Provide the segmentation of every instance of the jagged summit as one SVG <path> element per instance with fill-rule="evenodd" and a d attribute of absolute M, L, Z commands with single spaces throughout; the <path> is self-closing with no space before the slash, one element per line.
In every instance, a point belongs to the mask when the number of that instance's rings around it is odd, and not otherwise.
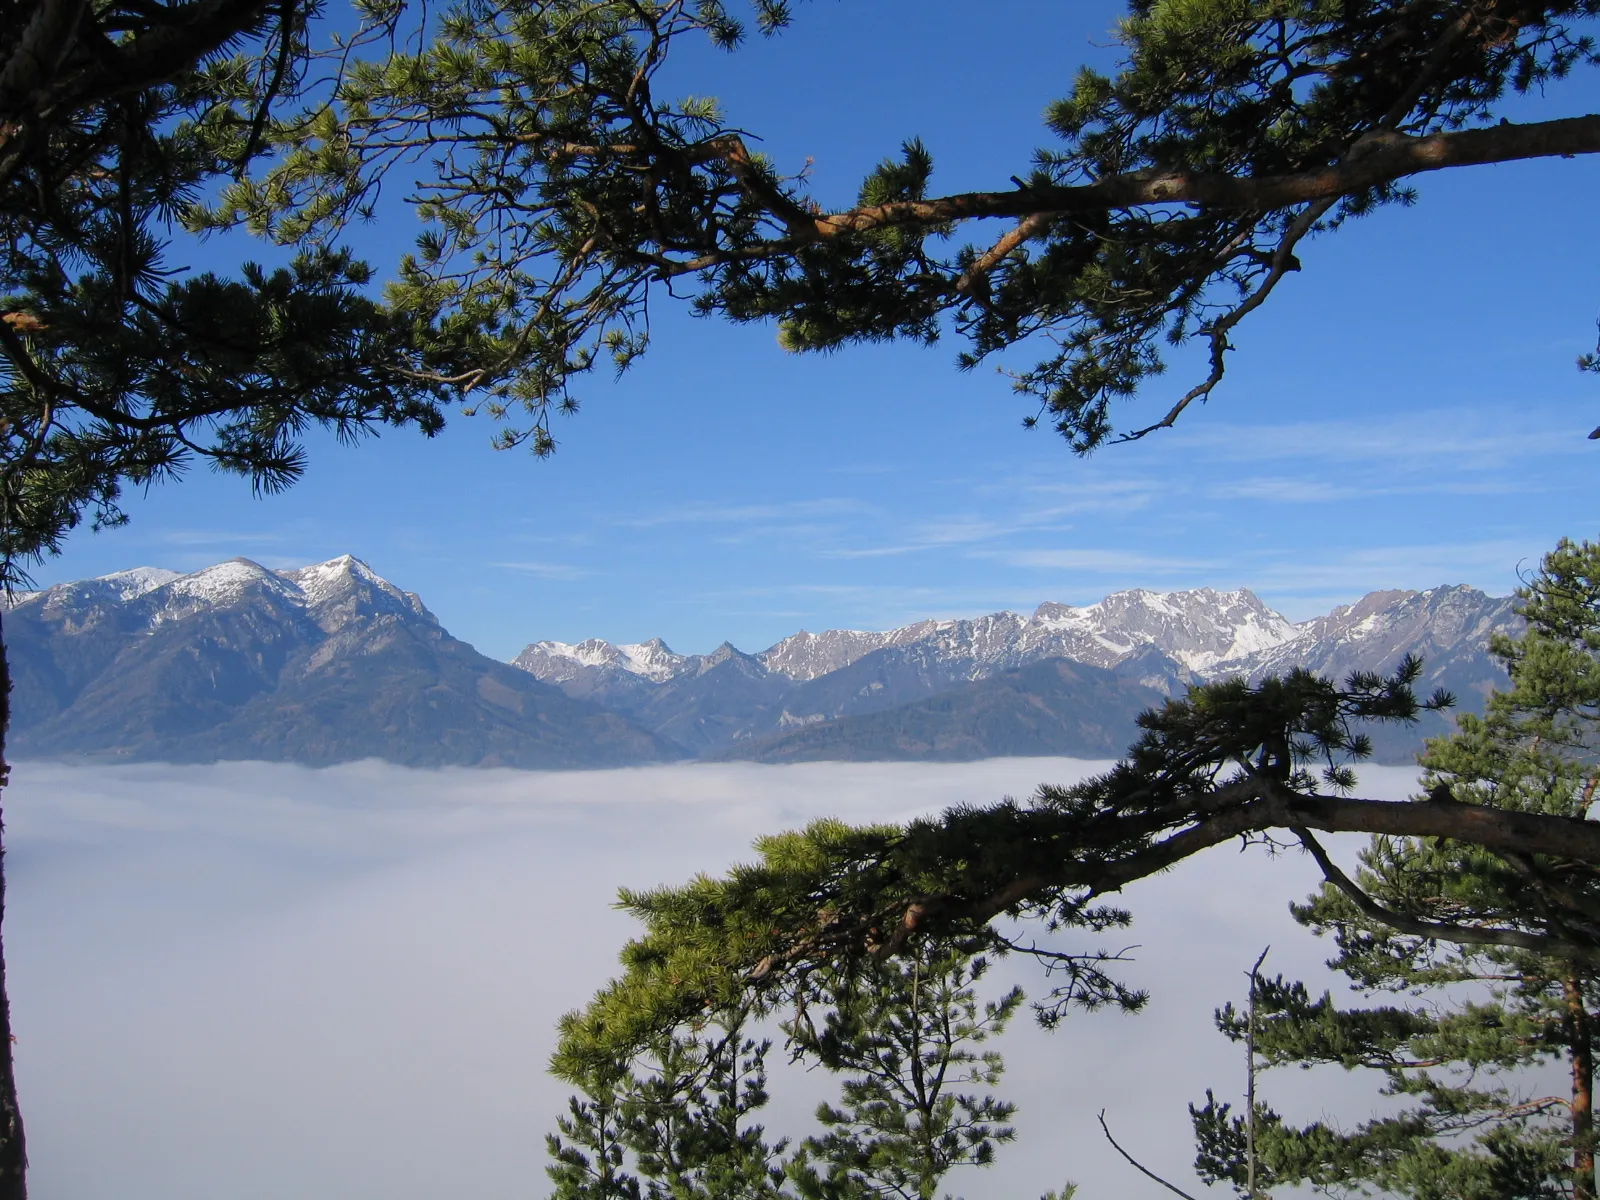
<path fill-rule="evenodd" d="M 574 644 L 546 640 L 531 644 L 514 660 L 514 664 L 548 682 L 564 682 L 573 678 L 583 668 L 613 668 L 657 682 L 671 678 L 681 671 L 686 658 L 673 652 L 659 637 L 643 643 L 615 645 L 601 639 L 590 639 Z"/>
<path fill-rule="evenodd" d="M 275 570 L 241 556 L 187 574 L 156 567 L 140 567 L 16 596 L 10 606 L 16 611 L 35 604 L 49 611 L 137 605 L 152 624 L 179 618 L 200 610 L 230 607 L 250 596 L 268 597 L 307 611 L 326 628 L 362 614 L 384 611 L 409 614 L 438 624 L 416 594 L 405 592 L 377 574 L 366 562 L 348 554 L 324 562 L 293 569 Z"/>
<path fill-rule="evenodd" d="M 1065 721 L 1056 735 L 1058 748 L 1116 753 L 1132 725 L 1111 736 L 1111 718 L 1137 689 L 1137 708 L 1201 680 L 1238 675 L 1257 677 L 1301 665 L 1339 678 L 1354 670 L 1389 670 L 1408 652 L 1424 655 L 1424 690 L 1445 686 L 1473 711 L 1504 675 L 1486 651 L 1492 634 L 1517 628 L 1513 601 L 1455 585 L 1421 592 L 1382 590 L 1309 621 L 1293 623 L 1248 589 L 1124 590 L 1091 605 L 1041 604 L 1028 616 L 1008 610 L 971 618 L 924 620 L 891 630 L 802 630 L 755 654 L 743 654 L 726 643 L 708 655 L 673 655 L 657 640 L 653 657 L 596 639 L 577 644 L 534 643 L 515 664 L 572 695 L 606 705 L 702 756 L 707 753 L 788 761 L 797 756 L 865 759 L 953 753 L 997 706 L 1010 714 L 980 740 L 991 753 L 1022 753 L 1031 742 L 1005 731 L 1033 727 L 1035 700 Z M 1379 731 L 1380 755 L 1404 762 L 1423 737 L 1444 732 L 1444 717 L 1410 730 Z M 1045 691 L 1019 707 L 1009 708 L 1013 677 Z M 1049 662 L 1074 664 L 1113 675 L 1116 683 L 1070 670 L 1040 672 Z M 937 694 L 946 700 L 926 711 L 916 706 Z"/>
<path fill-rule="evenodd" d="M 1155 647 L 1186 669 L 1198 672 L 1287 644 L 1299 636 L 1301 630 L 1246 589 L 1222 592 L 1204 588 L 1165 594 L 1142 589 L 1117 592 L 1092 605 L 1077 607 L 1046 601 L 1027 616 L 1008 610 L 973 618 L 927 620 L 887 631 L 839 629 L 813 633 L 803 629 L 751 657 L 767 670 L 799 682 L 814 680 L 846 667 L 881 649 L 926 644 L 948 659 L 967 659 L 988 667 L 1009 667 L 1049 657 L 1065 657 L 1103 667 Z M 614 645 L 598 638 L 572 645 L 550 641 L 532 643 L 515 662 L 548 682 L 567 682 L 588 671 L 622 671 L 659 683 L 736 651 L 726 643 L 708 656 L 673 655 L 659 639 L 639 645 Z"/>
<path fill-rule="evenodd" d="M 12 741 L 18 754 L 178 761 L 265 758 L 316 764 L 374 755 L 414 765 L 606 766 L 684 758 L 940 760 L 1014 754 L 1116 755 L 1136 736 L 1135 715 L 1198 680 L 1306 667 L 1326 675 L 1391 668 L 1408 652 L 1425 656 L 1423 689 L 1448 688 L 1472 711 L 1505 676 L 1487 650 L 1492 635 L 1517 628 L 1513 601 L 1459 586 L 1376 592 L 1306 622 L 1292 623 L 1248 590 L 1121 591 L 1091 605 L 1041 604 L 1031 612 L 919 621 L 896 629 L 801 631 L 754 655 L 725 642 L 707 654 L 679 655 L 658 638 L 630 644 L 535 642 L 511 665 L 486 658 L 448 634 L 421 602 L 351 555 L 284 570 L 239 558 L 187 573 L 144 567 L 13 597 L 5 632 L 15 683 Z M 1407 761 L 1422 740 L 1449 727 L 1437 716 L 1414 728 L 1374 731 L 1382 761 Z"/>
<path fill-rule="evenodd" d="M 241 557 L 185 574 L 150 567 L 57 586 L 16 602 L 6 620 L 6 639 L 15 687 L 10 743 L 18 755 L 121 760 L 210 761 L 221 759 L 265 759 L 318 765 L 370 757 L 419 766 L 468 765 L 579 767 L 661 761 L 682 757 L 684 751 L 618 716 L 564 694 L 450 636 L 416 596 L 395 586 L 352 555 L 281 571 Z"/>

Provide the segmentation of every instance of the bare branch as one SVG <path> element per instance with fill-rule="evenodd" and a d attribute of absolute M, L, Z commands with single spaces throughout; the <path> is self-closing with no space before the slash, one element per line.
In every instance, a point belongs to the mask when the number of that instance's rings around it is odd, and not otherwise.
<path fill-rule="evenodd" d="M 1404 934 L 1464 944 L 1505 946 L 1584 963 L 1593 966 L 1600 966 L 1600 946 L 1585 945 L 1554 937 L 1529 933 L 1521 930 L 1489 926 L 1483 927 L 1417 920 L 1381 905 L 1359 887 L 1333 862 L 1324 849 L 1308 831 L 1295 829 L 1302 843 L 1317 862 L 1325 877 L 1366 916 Z"/>
<path fill-rule="evenodd" d="M 1105 1119 L 1105 1110 L 1101 1110 L 1098 1116 L 1098 1121 L 1107 1140 L 1122 1157 L 1143 1174 L 1167 1189 L 1187 1200 L 1196 1200 L 1198 1199 L 1148 1169 L 1131 1156 L 1115 1139 L 1111 1133 Z"/>

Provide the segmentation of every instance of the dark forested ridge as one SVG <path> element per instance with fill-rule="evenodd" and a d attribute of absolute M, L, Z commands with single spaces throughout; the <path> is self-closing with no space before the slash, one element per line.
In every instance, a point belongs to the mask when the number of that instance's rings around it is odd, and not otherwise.
<path fill-rule="evenodd" d="M 1491 632 L 1517 626 L 1511 603 L 1465 587 L 1378 593 L 1312 621 L 1292 624 L 1248 592 L 1124 593 L 1087 607 L 1043 604 L 1033 614 L 999 613 L 963 621 L 928 621 L 885 632 L 800 633 L 754 655 L 725 644 L 706 655 L 677 655 L 659 640 L 637 645 L 534 643 L 511 665 L 487 658 L 445 631 L 420 600 L 349 557 L 282 572 L 237 559 L 186 576 L 145 567 L 17 598 L 4 618 L 15 678 L 13 742 L 21 757 L 196 762 L 253 758 L 319 765 L 371 757 L 417 766 L 607 767 L 695 758 L 785 761 L 962 760 L 1001 756 L 1115 757 L 1132 739 L 1136 714 L 1198 680 L 1278 671 L 1301 664 L 1338 676 L 1355 669 L 1389 670 L 1408 651 L 1426 655 L 1426 685 L 1451 688 L 1471 710 L 1502 675 L 1485 650 Z M 1405 763 L 1447 720 L 1435 716 L 1425 728 L 1379 730 L 1379 759 Z"/>

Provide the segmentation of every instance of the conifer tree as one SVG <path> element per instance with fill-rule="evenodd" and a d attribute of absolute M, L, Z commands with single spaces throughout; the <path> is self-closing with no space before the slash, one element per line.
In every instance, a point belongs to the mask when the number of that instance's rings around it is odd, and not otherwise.
<path fill-rule="evenodd" d="M 712 1009 L 787 1002 L 821 973 L 884 960 L 926 941 L 1033 953 L 1058 974 L 1059 985 L 1037 1009 L 1049 1025 L 1077 1006 L 1139 1009 L 1145 997 L 1117 979 L 1118 952 L 1092 941 L 1128 923 L 1129 912 L 1103 899 L 1224 841 L 1305 846 L 1322 868 L 1336 901 L 1360 916 L 1368 941 L 1396 938 L 1477 977 L 1487 963 L 1556 962 L 1558 988 L 1600 969 L 1600 824 L 1584 816 L 1594 794 L 1592 741 L 1600 579 L 1595 546 L 1561 544 L 1522 600 L 1531 631 L 1518 643 L 1498 643 L 1515 681 L 1483 718 L 1462 718 L 1459 735 L 1431 746 L 1426 790 L 1403 803 L 1359 798 L 1354 766 L 1371 751 L 1365 721 L 1411 721 L 1424 706 L 1411 689 L 1421 664 L 1409 659 L 1390 677 L 1356 673 L 1341 685 L 1299 670 L 1284 677 L 1203 685 L 1139 718 L 1145 733 L 1115 769 L 1071 787 L 1043 787 L 1030 799 L 964 806 L 902 826 L 853 827 L 834 820 L 757 841 L 757 861 L 689 886 L 622 895 L 646 929 L 624 954 L 625 972 L 564 1021 L 556 1068 L 570 1079 Z M 1352 880 L 1316 840 L 1321 832 L 1373 833 L 1384 849 Z M 1580 1087 L 1571 1103 L 1574 1152 L 1585 1152 L 1587 1111 Z M 1392 893 L 1381 871 L 1396 847 L 1409 848 Z M 1592 999 L 1568 1008 L 1568 1021 L 1591 1024 Z M 1043 947 L 1029 939 L 1029 927 L 1057 935 Z M 1447 708 L 1452 698 L 1436 694 L 1425 705 Z"/>
<path fill-rule="evenodd" d="M 957 950 L 942 949 L 858 972 L 834 973 L 816 981 L 782 1027 L 794 1058 L 820 1066 L 841 1080 L 840 1098 L 817 1109 L 822 1134 L 772 1141 L 753 1119 L 768 1102 L 766 1059 L 771 1045 L 746 1036 L 747 1024 L 759 1011 L 732 1012 L 657 1040 L 631 1060 L 590 1060 L 582 1076 L 563 1071 L 582 1086 L 548 1140 L 556 1200 L 938 1200 L 942 1180 L 954 1167 L 990 1164 L 997 1146 L 1011 1140 L 1012 1105 L 990 1094 L 1004 1070 L 999 1053 L 977 1047 L 1002 1031 L 1023 1000 L 1019 990 L 982 1003 L 974 990 L 987 964 Z"/>
<path fill-rule="evenodd" d="M 830 1003 L 820 1030 L 810 1022 L 810 1011 L 785 1026 L 795 1050 L 843 1078 L 840 1104 L 824 1104 L 817 1113 L 826 1133 L 804 1141 L 791 1171 L 806 1200 L 840 1197 L 852 1200 L 937 1200 L 940 1179 L 955 1166 L 990 1164 L 997 1146 L 1013 1140 L 1014 1132 L 1007 1124 L 1016 1106 L 970 1088 L 995 1088 L 1004 1070 L 999 1052 L 975 1048 L 1002 1032 L 1024 999 L 1016 987 L 995 1001 L 980 1004 L 974 986 L 987 970 L 987 960 L 936 948 L 931 953 L 887 962 L 854 979 L 843 978 L 827 993 Z"/>
<path fill-rule="evenodd" d="M 269 267 L 242 260 L 231 270 L 188 272 L 173 247 L 176 226 L 205 191 L 245 170 L 264 147 L 261 136 L 272 107 L 304 92 L 308 28 L 322 7 L 302 0 L 206 0 L 171 4 L 126 0 L 11 0 L 0 5 L 0 590 L 8 592 L 84 521 L 98 527 L 122 523 L 123 490 L 174 478 L 197 462 L 245 477 L 261 492 L 285 487 L 304 470 L 303 434 L 319 426 L 347 440 L 383 426 L 437 430 L 455 391 L 419 370 L 422 343 L 413 324 L 394 316 L 368 291 L 371 270 L 343 249 L 305 244 Z M 26 1149 L 12 1066 L 10 1014 L 0 958 L 0 1200 L 19 1200 L 26 1195 Z M 0 787 L 7 781 L 3 736 L 9 719 L 9 674 L 0 641 Z M 393 22 L 382 4 L 365 8 L 364 37 Z"/>
<path fill-rule="evenodd" d="M 686 38 L 736 47 L 747 15 L 769 34 L 796 19 L 829 19 L 782 0 L 454 0 L 416 43 L 365 58 L 342 77 L 332 104 L 286 114 L 265 135 L 281 155 L 214 206 L 212 222 L 249 224 L 289 241 L 340 237 L 344 224 L 370 211 L 386 179 L 399 170 L 414 192 L 426 228 L 390 299 L 397 309 L 437 329 L 497 406 L 564 404 L 569 382 L 598 363 L 628 364 L 647 346 L 650 304 L 674 296 L 737 321 L 773 320 L 791 350 L 828 349 L 855 342 L 960 338 L 962 367 L 1016 350 L 1015 383 L 1030 421 L 1046 420 L 1081 451 L 1166 428 L 1217 391 L 1241 324 L 1305 265 L 1314 240 L 1373 210 L 1418 199 L 1417 175 L 1490 163 L 1600 152 L 1600 114 L 1541 119 L 1533 107 L 1569 73 L 1595 64 L 1595 0 L 1340 0 L 1134 0 L 1112 33 L 1122 58 L 1113 72 L 1080 69 L 1047 113 L 1039 151 L 975 192 L 940 193 L 930 146 L 917 137 L 889 147 L 852 198 L 816 194 L 803 166 L 761 154 L 740 120 L 694 86 L 662 75 Z M 1201 377 L 1167 390 L 1159 379 L 1171 345 L 1193 339 L 1207 349 Z"/>
<path fill-rule="evenodd" d="M 1272 981 L 1260 996 L 1267 1018 L 1260 1043 L 1267 1062 L 1371 1068 L 1385 1075 L 1385 1093 L 1405 1100 L 1404 1110 L 1343 1133 L 1324 1124 L 1292 1129 L 1270 1110 L 1260 1115 L 1268 1130 L 1266 1160 L 1277 1180 L 1352 1187 L 1368 1184 L 1414 1198 L 1596 1196 L 1593 1102 L 1600 978 L 1596 965 L 1507 944 L 1448 943 L 1429 934 L 1437 924 L 1511 926 L 1536 934 L 1567 923 L 1550 901 L 1559 896 L 1569 911 L 1600 911 L 1600 884 L 1562 857 L 1498 856 L 1461 840 L 1378 837 L 1366 851 L 1354 880 L 1337 873 L 1295 914 L 1302 923 L 1337 940 L 1335 966 L 1366 996 L 1421 996 L 1422 1003 L 1339 1009 L 1327 995 L 1312 1001 L 1303 985 Z M 1425 790 L 1489 808 L 1582 818 L 1592 809 L 1600 766 L 1600 546 L 1562 541 L 1519 594 L 1526 634 L 1495 639 L 1494 649 L 1510 675 L 1510 687 L 1490 695 L 1484 716 L 1462 715 L 1456 734 L 1431 741 L 1423 760 Z M 1204 1175 L 1238 1181 L 1240 1120 L 1210 1098 L 1194 1113 Z M 1528 1094 L 1529 1068 L 1555 1060 L 1571 1081 L 1564 1095 Z M 1232 1038 L 1243 1034 L 1231 1005 L 1218 1013 L 1218 1025 Z"/>

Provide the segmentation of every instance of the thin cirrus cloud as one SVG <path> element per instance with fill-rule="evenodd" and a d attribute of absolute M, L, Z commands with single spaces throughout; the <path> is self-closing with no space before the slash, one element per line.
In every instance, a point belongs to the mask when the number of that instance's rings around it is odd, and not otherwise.
<path fill-rule="evenodd" d="M 1297 477 L 1263 476 L 1213 486 L 1208 493 L 1213 498 L 1264 501 L 1279 503 L 1330 503 L 1408 495 L 1490 495 L 1547 491 L 1548 485 L 1536 479 L 1514 484 L 1504 480 L 1440 479 L 1408 485 L 1334 483 L 1330 481 Z"/>
<path fill-rule="evenodd" d="M 1137 572 L 1165 575 L 1202 571 L 1215 572 L 1220 565 L 1216 560 L 1146 554 L 1119 550 L 1063 549 L 1030 549 L 979 553 L 977 557 L 990 558 L 1010 567 L 1049 570 L 1071 570 L 1101 573 Z"/>
<path fill-rule="evenodd" d="M 257 531 L 223 531 L 178 529 L 165 530 L 146 540 L 156 544 L 180 548 L 243 545 L 264 545 L 279 544 L 285 540 L 285 535 L 279 532 Z"/>
<path fill-rule="evenodd" d="M 1425 588 L 1446 584 L 1469 582 L 1492 589 L 1513 587 L 1519 575 L 1534 567 L 1548 547 L 1509 538 L 1460 543 L 1418 544 L 1359 549 L 1316 555 L 1299 554 L 1268 563 L 1239 564 L 1240 577 L 1259 592 L 1299 593 L 1317 591 L 1338 592 L 1356 578 L 1369 590 L 1392 588 Z"/>
<path fill-rule="evenodd" d="M 1570 456 L 1593 451 L 1585 437 L 1590 429 L 1564 412 L 1530 407 L 1517 427 L 1507 429 L 1503 417 L 1466 408 L 1417 412 L 1383 421 L 1309 421 L 1267 425 L 1238 426 L 1198 424 L 1175 435 L 1173 446 L 1217 463 L 1290 459 L 1378 463 L 1403 470 L 1411 463 L 1436 472 L 1442 462 L 1452 471 L 1478 470 L 1549 456 Z"/>
<path fill-rule="evenodd" d="M 317 771 L 284 765 L 74 767 L 23 762 L 13 772 L 6 947 L 37 1194 L 124 1200 L 334 1200 L 338 1197 L 523 1199 L 543 1192 L 544 1143 L 569 1089 L 545 1073 L 557 1019 L 607 981 L 632 923 L 612 906 L 617 887 L 674 882 L 748 858 L 751 839 L 825 815 L 880 822 L 1075 781 L 1107 764 L 1015 758 L 970 764 L 703 765 L 594 772 L 412 771 L 370 762 Z M 1326 946 L 1293 924 L 1285 905 L 1315 887 L 1316 867 L 1297 856 L 1214 850 L 1127 890 L 1138 948 L 1126 978 L 1153 993 L 1144 1015 L 1074 1015 L 1048 1035 L 1022 1016 L 996 1044 L 1009 1063 L 999 1094 L 1018 1103 L 1018 1140 L 989 1168 L 951 1176 L 951 1191 L 976 1200 L 1037 1196 L 1075 1178 L 1089 1196 L 1122 1196 L 1137 1179 L 1098 1134 L 1097 1110 L 1142 1161 L 1192 1189 L 1187 1103 L 1211 1087 L 1233 1100 L 1242 1085 L 1238 1049 L 1212 1029 L 1212 1006 L 1238 997 L 1241 973 L 1268 942 L 1271 968 L 1323 988 Z M 1264 1074 L 1263 1097 L 1289 1119 L 1360 1118 L 1381 1102 L 1375 1081 L 1357 1072 Z M 790 1068 L 774 1053 L 769 1130 L 805 1134 L 830 1079 Z M 1019 955 L 997 964 L 989 979 L 997 992 L 1016 982 L 1038 997 L 1050 982 Z M 1410 772 L 1363 770 L 1364 794 L 1398 800 L 1415 785 Z"/>
<path fill-rule="evenodd" d="M 493 567 L 516 572 L 551 581 L 573 581 L 588 577 L 592 573 L 581 568 L 568 564 L 540 561 L 501 561 L 488 564 Z"/>
<path fill-rule="evenodd" d="M 967 515 L 926 522 L 911 527 L 903 541 L 876 546 L 856 547 L 834 547 L 817 551 L 820 557 L 840 559 L 865 559 L 894 557 L 990 542 L 1025 534 L 1057 532 L 1072 528 L 1061 519 L 1086 511 L 1086 504 L 1076 502 L 1010 513 L 995 518 Z"/>
<path fill-rule="evenodd" d="M 853 615 L 844 623 L 855 629 L 889 630 L 919 621 L 969 617 L 974 614 L 1033 608 L 1039 598 L 967 586 L 941 587 L 915 585 L 836 583 L 794 583 L 703 594 L 699 599 L 706 609 L 724 615 L 744 615 L 757 610 L 763 615 L 809 622 L 812 629 L 841 626 L 836 614 L 843 609 Z M 772 606 L 754 604 L 765 600 L 772 602 Z"/>
<path fill-rule="evenodd" d="M 695 502 L 670 505 L 652 512 L 619 520 L 617 524 L 624 527 L 647 528 L 677 524 L 737 524 L 759 522 L 787 522 L 821 517 L 859 514 L 868 510 L 868 506 L 856 499 L 845 497 L 828 497 L 773 504 L 725 504 L 710 502 Z"/>

